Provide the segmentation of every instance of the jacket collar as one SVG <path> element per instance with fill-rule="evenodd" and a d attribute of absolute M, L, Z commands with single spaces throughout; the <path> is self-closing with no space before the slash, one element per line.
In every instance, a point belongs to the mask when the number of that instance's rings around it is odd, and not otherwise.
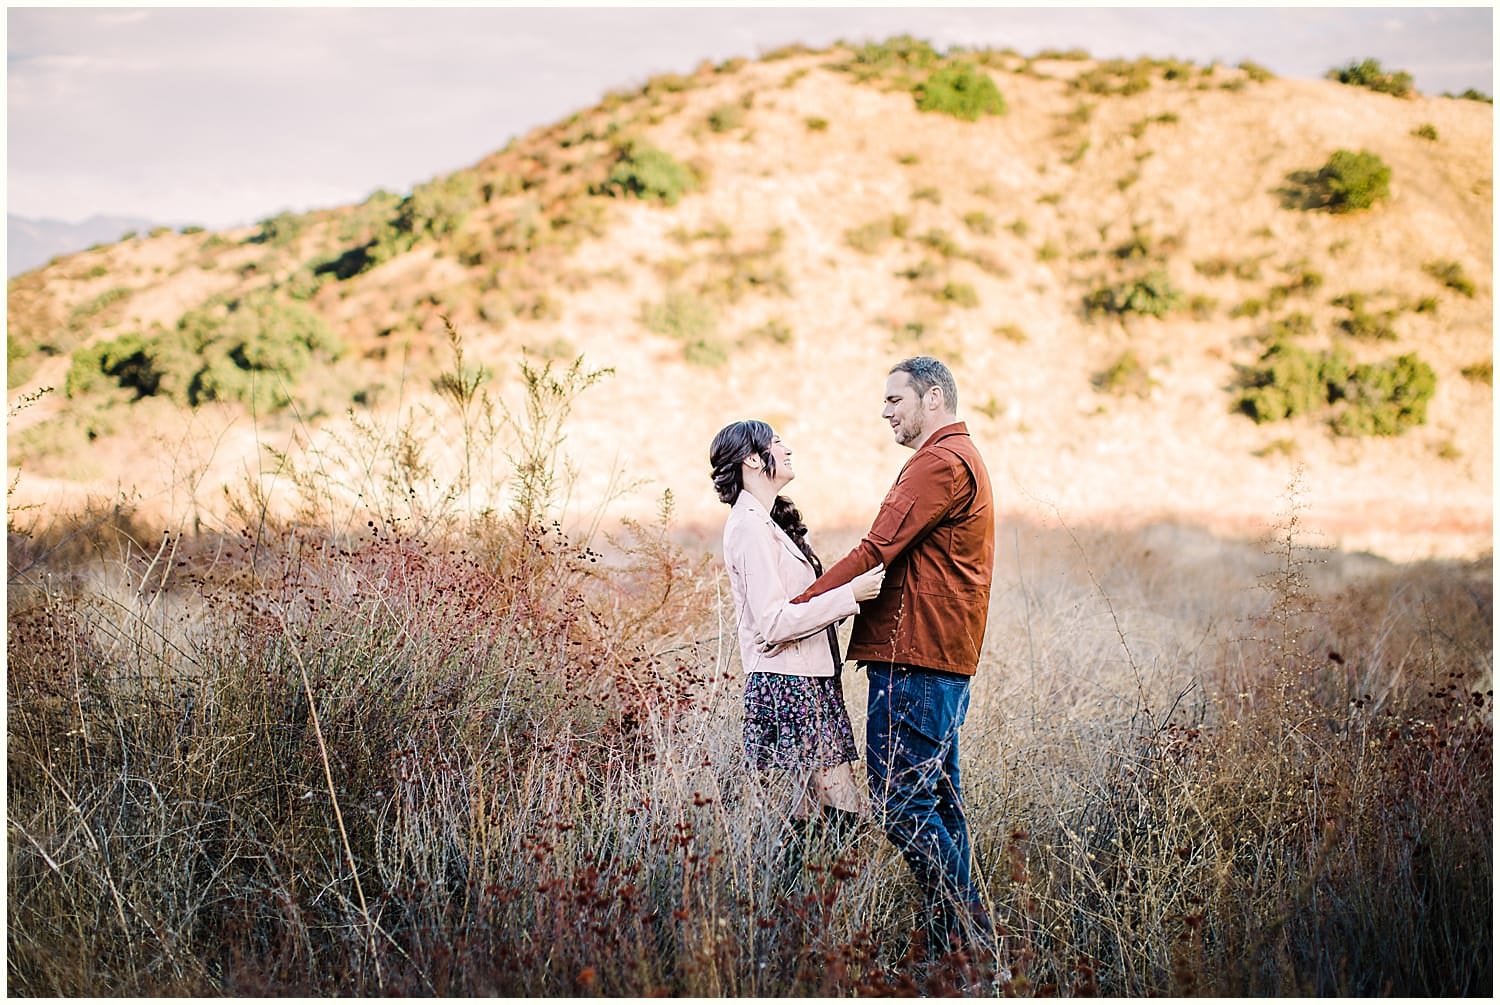
<path fill-rule="evenodd" d="M 776 539 L 798 560 L 805 564 L 810 565 L 805 555 L 775 521 L 763 505 L 748 491 L 742 490 L 732 507 L 732 511 L 741 514 L 747 519 L 752 519 L 764 524 Z"/>
<path fill-rule="evenodd" d="M 968 435 L 966 423 L 960 419 L 939 428 L 923 445 L 925 447 L 942 439 L 959 435 Z"/>

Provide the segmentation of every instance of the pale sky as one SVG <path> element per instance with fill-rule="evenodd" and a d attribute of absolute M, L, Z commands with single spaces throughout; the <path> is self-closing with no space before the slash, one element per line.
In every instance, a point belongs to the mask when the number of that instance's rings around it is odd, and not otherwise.
<path fill-rule="evenodd" d="M 283 209 L 303 210 L 358 202 L 378 188 L 405 193 L 416 183 L 472 164 L 518 135 L 592 105 L 609 90 L 637 86 L 659 72 L 689 72 L 702 60 L 751 57 L 795 41 L 819 48 L 840 39 L 859 42 L 907 32 L 937 45 L 989 46 L 1033 54 L 1045 48 L 1081 47 L 1098 57 L 1179 57 L 1197 62 L 1253 60 L 1288 78 L 1318 78 L 1332 67 L 1368 57 L 1413 74 L 1418 90 L 1433 95 L 1472 87 L 1493 95 L 1492 8 L 1216 8 L 1198 7 L 1033 9 L 990 5 L 946 8 L 807 7 L 473 7 L 436 10 L 387 7 L 217 9 L 92 7 L 8 9 L 8 212 L 75 222 L 95 214 L 143 217 L 171 224 L 196 223 L 215 228 L 253 222 Z"/>

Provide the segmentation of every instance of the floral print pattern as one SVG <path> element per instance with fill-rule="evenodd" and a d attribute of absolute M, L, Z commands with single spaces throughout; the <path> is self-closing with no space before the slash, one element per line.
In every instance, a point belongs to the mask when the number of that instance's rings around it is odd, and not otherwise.
<path fill-rule="evenodd" d="M 752 672 L 745 677 L 744 745 L 747 759 L 756 769 L 799 769 L 829 767 L 859 759 L 839 677 L 814 677 Z"/>

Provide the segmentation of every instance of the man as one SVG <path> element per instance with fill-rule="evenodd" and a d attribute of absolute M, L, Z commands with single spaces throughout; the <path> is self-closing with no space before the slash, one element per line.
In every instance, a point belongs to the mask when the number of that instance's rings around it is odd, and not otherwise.
<path fill-rule="evenodd" d="M 993 931 L 970 873 L 970 843 L 960 789 L 958 734 L 969 704 L 969 683 L 977 667 L 986 624 L 995 556 L 995 514 L 988 472 L 964 424 L 957 419 L 958 396 L 953 376 L 944 363 L 930 357 L 915 357 L 896 364 L 888 374 L 882 416 L 890 423 L 897 442 L 915 451 L 888 492 L 866 537 L 795 600 L 801 601 L 831 590 L 883 561 L 888 572 L 878 597 L 862 604 L 854 622 L 847 657 L 863 664 L 869 675 L 867 754 L 872 796 L 888 837 L 902 853 L 923 892 L 924 925 L 932 958 L 960 943 L 992 948 Z"/>

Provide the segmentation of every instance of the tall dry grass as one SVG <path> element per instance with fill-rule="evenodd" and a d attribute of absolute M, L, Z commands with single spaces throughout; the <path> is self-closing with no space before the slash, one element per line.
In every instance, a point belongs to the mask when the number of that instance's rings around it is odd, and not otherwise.
<path fill-rule="evenodd" d="M 298 518 L 279 519 L 247 492 L 237 526 L 191 538 L 135 527 L 120 513 L 68 528 L 12 527 L 9 552 L 9 991 L 23 995 L 195 994 L 830 995 L 974 991 L 965 959 L 919 969 L 909 953 L 918 897 L 896 852 L 872 829 L 847 849 L 815 849 L 789 888 L 775 868 L 785 785 L 746 772 L 739 748 L 740 678 L 723 576 L 714 562 L 675 543 L 669 517 L 610 536 L 557 524 L 567 406 L 599 374 L 529 370 L 525 407 L 500 415 L 458 361 L 452 401 L 468 479 L 479 469 L 511 479 L 512 507 L 474 513 L 466 480 L 432 493 L 413 426 L 369 435 L 364 523 L 314 468 L 286 479 L 304 494 Z M 1006 522 L 986 647 L 963 740 L 963 770 L 980 874 L 1001 927 L 1009 994 L 1488 994 L 1491 989 L 1491 577 L 1489 561 L 1396 566 L 1307 547 L 1293 507 L 1264 549 L 1169 525 L 1116 533 Z M 862 724 L 863 675 L 845 679 L 853 719 Z"/>

